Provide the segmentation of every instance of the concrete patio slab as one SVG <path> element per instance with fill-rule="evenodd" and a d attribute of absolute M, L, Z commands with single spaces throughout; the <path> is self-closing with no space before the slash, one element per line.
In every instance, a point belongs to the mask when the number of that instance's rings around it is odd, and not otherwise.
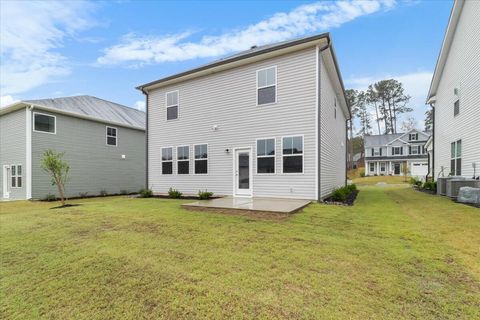
<path fill-rule="evenodd" d="M 254 198 L 224 197 L 226 198 L 220 198 L 184 204 L 181 206 L 186 209 L 196 210 L 217 209 L 225 209 L 235 211 L 267 212 L 272 213 L 279 213 L 286 214 L 293 213 L 300 210 L 312 202 L 308 200 L 295 199 L 275 198 L 252 197 Z"/>

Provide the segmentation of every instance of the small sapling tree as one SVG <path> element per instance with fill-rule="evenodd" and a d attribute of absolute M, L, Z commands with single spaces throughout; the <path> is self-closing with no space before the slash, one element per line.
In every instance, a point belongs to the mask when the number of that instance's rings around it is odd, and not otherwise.
<path fill-rule="evenodd" d="M 42 162 L 42 169 L 50 175 L 52 179 L 52 184 L 57 186 L 61 201 L 63 207 L 65 204 L 66 199 L 65 194 L 65 184 L 68 180 L 68 176 L 70 168 L 69 164 L 63 160 L 64 153 L 56 152 L 50 149 L 44 152 Z"/>

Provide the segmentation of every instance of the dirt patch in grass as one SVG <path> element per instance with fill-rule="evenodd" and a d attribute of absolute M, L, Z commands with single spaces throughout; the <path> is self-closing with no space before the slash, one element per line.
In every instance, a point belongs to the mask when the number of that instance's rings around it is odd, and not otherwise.
<path fill-rule="evenodd" d="M 66 205 L 62 205 L 50 208 L 51 209 L 61 209 L 73 207 L 81 206 L 81 204 L 64 204 Z"/>

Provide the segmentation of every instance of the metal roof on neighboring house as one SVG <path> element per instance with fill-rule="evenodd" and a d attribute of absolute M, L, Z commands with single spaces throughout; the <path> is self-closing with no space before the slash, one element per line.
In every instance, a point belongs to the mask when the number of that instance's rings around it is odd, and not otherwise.
<path fill-rule="evenodd" d="M 95 97 L 86 95 L 67 97 L 48 99 L 30 100 L 24 100 L 19 102 L 26 104 L 31 104 L 74 114 L 95 118 L 102 121 L 123 124 L 134 127 L 145 128 L 145 113 L 141 111 L 122 105 Z"/>

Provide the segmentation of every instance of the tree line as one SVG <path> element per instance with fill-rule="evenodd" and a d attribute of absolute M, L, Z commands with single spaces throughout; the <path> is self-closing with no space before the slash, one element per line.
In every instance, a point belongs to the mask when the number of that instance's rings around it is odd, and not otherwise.
<path fill-rule="evenodd" d="M 358 118 L 359 122 L 359 127 L 356 134 L 363 136 L 373 134 L 373 125 L 377 134 L 394 134 L 398 132 L 399 126 L 399 117 L 404 114 L 414 110 L 408 106 L 411 96 L 405 93 L 402 83 L 394 79 L 389 79 L 376 82 L 368 86 L 366 91 L 351 89 L 346 90 L 347 101 L 351 108 L 353 118 Z M 350 129 L 352 137 L 353 134 L 353 122 Z"/>

